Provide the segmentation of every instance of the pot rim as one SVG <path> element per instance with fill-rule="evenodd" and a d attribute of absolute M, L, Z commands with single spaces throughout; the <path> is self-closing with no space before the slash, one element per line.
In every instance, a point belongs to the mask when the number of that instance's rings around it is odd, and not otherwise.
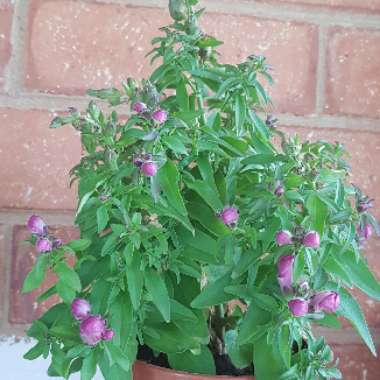
<path fill-rule="evenodd" d="M 134 365 L 142 366 L 146 366 L 165 374 L 172 373 L 177 373 L 183 375 L 192 376 L 198 378 L 207 378 L 211 380 L 212 379 L 225 379 L 231 380 L 229 379 L 244 380 L 252 380 L 256 379 L 252 376 L 237 376 L 215 375 L 211 375 L 192 373 L 181 371 L 171 369 L 151 364 L 137 359 Z"/>

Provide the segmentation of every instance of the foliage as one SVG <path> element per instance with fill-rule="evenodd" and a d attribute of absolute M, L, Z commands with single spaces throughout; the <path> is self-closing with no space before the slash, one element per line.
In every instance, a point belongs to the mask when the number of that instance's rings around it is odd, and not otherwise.
<path fill-rule="evenodd" d="M 330 349 L 323 339 L 314 338 L 312 325 L 339 327 L 338 315 L 349 320 L 375 355 L 375 348 L 360 307 L 346 289 L 356 287 L 371 297 L 380 300 L 380 287 L 362 254 L 363 228 L 378 227 L 368 211 L 371 202 L 348 179 L 350 170 L 344 159 L 345 151 L 339 143 L 300 141 L 298 137 L 290 138 L 277 129 L 274 117 L 262 118 L 272 106 L 264 86 L 271 82 L 270 69 L 264 57 L 252 55 L 239 65 L 219 64 L 217 49 L 221 42 L 201 32 L 197 22 L 203 11 L 195 11 L 196 0 L 169 1 L 174 23 L 160 29 L 165 35 L 154 39 L 151 60 L 161 62 L 148 79 L 139 83 L 130 78 L 121 89 L 90 90 L 88 94 L 99 101 L 91 101 L 85 113 L 71 109 L 68 115 L 54 119 L 50 127 L 72 124 L 80 133 L 85 154 L 71 173 L 74 180 L 78 180 L 78 206 L 76 220 L 82 239 L 53 247 L 52 252 L 41 254 L 25 282 L 24 291 L 31 291 L 40 286 L 48 267 L 58 275 L 57 283 L 39 298 L 40 302 L 58 293 L 62 301 L 33 323 L 28 333 L 38 343 L 24 356 L 28 359 L 51 355 L 49 375 L 67 378 L 80 370 L 82 380 L 91 380 L 98 366 L 106 380 L 127 379 L 140 344 L 145 344 L 158 353 L 165 353 L 172 368 L 200 373 L 215 374 L 214 356 L 227 354 L 238 369 L 254 364 L 256 380 L 328 379 L 341 377 Z M 90 301 L 93 314 L 102 315 L 114 332 L 113 338 L 89 347 L 81 341 L 79 324 L 72 315 L 71 302 L 79 297 Z M 294 256 L 289 293 L 280 287 L 277 267 L 279 258 L 286 254 Z M 323 291 L 339 293 L 340 306 L 332 312 L 316 306 L 315 295 Z M 287 304 L 294 296 L 306 301 L 309 311 L 298 318 Z M 308 230 L 318 234 L 321 241 L 313 248 L 302 240 Z M 277 244 L 275 235 L 281 230 L 290 232 L 291 244 Z M 127 103 L 134 111 L 125 122 L 115 111 Z M 112 111 L 108 114 L 100 107 L 101 101 L 108 101 Z M 229 219 L 228 208 L 239 211 L 238 219 Z M 76 258 L 74 269 L 67 264 L 69 254 Z M 238 300 L 237 306 L 231 307 L 230 300 Z M 147 162 L 152 166 L 144 169 L 142 165 Z"/>

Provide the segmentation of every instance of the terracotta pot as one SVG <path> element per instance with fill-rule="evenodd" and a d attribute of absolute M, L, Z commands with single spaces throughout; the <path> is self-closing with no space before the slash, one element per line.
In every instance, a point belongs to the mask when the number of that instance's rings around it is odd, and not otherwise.
<path fill-rule="evenodd" d="M 254 380 L 254 377 L 248 376 L 239 377 L 221 376 L 201 375 L 191 374 L 187 373 L 164 368 L 156 366 L 139 361 L 137 361 L 134 366 L 133 371 L 133 380 Z"/>

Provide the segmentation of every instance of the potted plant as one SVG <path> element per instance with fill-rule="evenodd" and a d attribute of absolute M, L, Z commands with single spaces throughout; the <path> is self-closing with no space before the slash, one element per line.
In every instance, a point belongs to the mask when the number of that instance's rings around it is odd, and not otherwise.
<path fill-rule="evenodd" d="M 41 217 L 34 215 L 29 219 L 30 241 L 39 253 L 37 261 L 25 280 L 23 291 L 28 292 L 41 286 L 47 269 L 57 274 L 57 283 L 37 298 L 41 302 L 57 294 L 62 300 L 32 324 L 27 334 L 38 341 L 24 358 L 51 357 L 49 375 L 67 378 L 80 371 L 82 380 L 91 380 L 98 369 L 106 380 L 216 379 L 239 375 L 244 379 L 277 380 L 341 378 L 333 353 L 323 338 L 315 338 L 312 328 L 315 324 L 339 328 L 341 316 L 351 322 L 373 353 L 375 348 L 362 311 L 348 289 L 356 287 L 374 299 L 380 299 L 380 285 L 370 270 L 362 252 L 363 244 L 378 227 L 369 211 L 373 202 L 348 181 L 349 170 L 342 145 L 320 141 L 310 142 L 288 137 L 277 128 L 275 117 L 268 115 L 271 103 L 261 80 L 271 83 L 270 68 L 262 56 L 252 55 L 238 65 L 218 63 L 217 47 L 223 42 L 201 32 L 198 21 L 204 10 L 195 10 L 197 0 L 170 0 L 169 9 L 174 22 L 160 29 L 164 35 L 153 39 L 152 61 L 161 60 L 149 79 L 138 82 L 129 78 L 120 89 L 89 90 L 89 95 L 109 103 L 110 114 L 92 100 L 84 114 L 74 109 L 52 121 L 52 129 L 69 123 L 80 133 L 84 151 L 81 161 L 71 172 L 73 179 L 78 181 L 78 203 L 76 221 L 81 238 L 65 244 L 51 232 Z M 119 117 L 117 111 L 125 116 L 125 105 L 131 108 L 127 121 Z"/>

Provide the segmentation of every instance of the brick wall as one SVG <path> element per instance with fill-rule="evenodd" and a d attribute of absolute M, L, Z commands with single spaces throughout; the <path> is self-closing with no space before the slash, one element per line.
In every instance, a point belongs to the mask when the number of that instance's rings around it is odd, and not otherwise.
<path fill-rule="evenodd" d="M 56 131 L 48 130 L 48 123 L 55 113 L 66 110 L 71 104 L 82 110 L 87 102 L 84 92 L 87 87 L 100 87 L 112 85 L 129 76 L 142 77 L 149 72 L 148 62 L 143 58 L 158 27 L 169 20 L 165 7 L 167 0 L 12 0 L 0 0 L 0 220 L 0 335 L 22 334 L 26 325 L 48 305 L 36 306 L 33 296 L 22 296 L 19 291 L 22 279 L 35 258 L 31 249 L 19 243 L 26 235 L 22 226 L 32 211 L 41 214 L 67 239 L 75 234 L 72 224 L 76 190 L 68 188 L 68 171 L 79 159 L 81 151 L 78 135 L 69 128 Z M 221 49 L 223 61 L 237 62 L 251 53 L 265 54 L 273 66 L 276 85 L 271 92 L 277 106 L 278 116 L 287 131 L 312 139 L 341 140 L 350 150 L 354 177 L 372 197 L 380 199 L 380 101 L 380 0 L 202 0 L 208 11 L 204 19 L 204 30 L 226 41 Z M 343 331 L 328 333 L 329 339 L 341 356 L 346 380 L 378 380 L 380 371 L 380 360 L 372 358 L 351 328 L 346 325 Z M 369 321 L 376 343 L 380 348 L 380 306 L 358 294 Z M 380 278 L 380 239 L 373 239 L 366 252 L 376 273 Z M 377 202 L 377 217 L 380 218 L 380 202 Z"/>

